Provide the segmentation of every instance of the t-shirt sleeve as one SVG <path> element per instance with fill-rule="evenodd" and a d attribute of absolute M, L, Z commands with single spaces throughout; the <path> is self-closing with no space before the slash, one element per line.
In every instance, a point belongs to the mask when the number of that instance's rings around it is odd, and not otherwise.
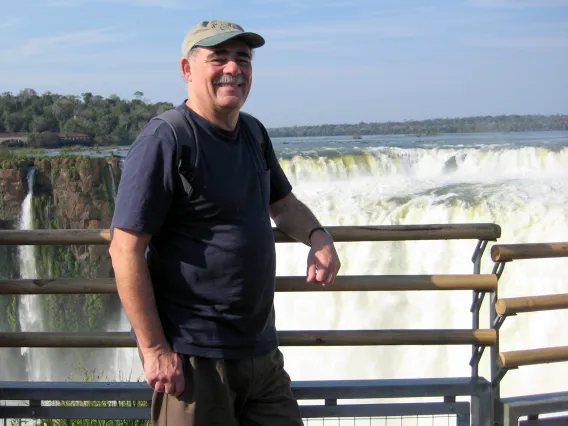
<path fill-rule="evenodd" d="M 121 228 L 154 235 L 160 232 L 161 228 L 167 217 L 175 190 L 173 167 L 175 163 L 175 142 L 155 133 L 146 134 L 142 132 L 131 146 L 123 165 L 115 206 L 111 229 Z"/>
<path fill-rule="evenodd" d="M 284 172 L 280 164 L 276 155 L 271 141 L 266 130 L 263 125 L 263 129 L 266 143 L 265 148 L 265 157 L 267 161 L 267 165 L 271 172 L 270 199 L 269 203 L 272 204 L 288 195 L 292 190 L 292 186 Z"/>

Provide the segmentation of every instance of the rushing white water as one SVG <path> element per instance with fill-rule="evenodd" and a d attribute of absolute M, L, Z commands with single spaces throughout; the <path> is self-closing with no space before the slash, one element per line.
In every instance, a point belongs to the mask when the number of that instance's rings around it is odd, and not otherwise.
<path fill-rule="evenodd" d="M 568 241 L 568 147 L 508 144 L 471 146 L 435 144 L 418 148 L 392 147 L 370 147 L 336 155 L 321 149 L 311 153 L 304 151 L 286 155 L 281 164 L 292 183 L 297 196 L 308 204 L 325 225 L 378 225 L 472 223 L 497 223 L 502 229 L 501 243 Z M 367 292 L 276 294 L 277 327 L 281 330 L 471 328 L 471 291 L 451 291 L 447 292 Z M 294 380 L 398 378 L 469 376 L 470 346 L 386 346 L 382 347 L 283 347 L 287 368 Z M 469 273 L 473 271 L 471 260 L 476 240 L 359 243 L 337 243 L 342 262 L 341 274 L 351 275 L 374 274 L 432 274 Z M 518 261 L 508 264 L 500 281 L 500 297 L 561 293 L 566 291 L 568 274 L 563 259 Z M 520 315 L 507 319 L 501 330 L 501 351 L 546 347 L 566 344 L 564 328 L 568 315 L 564 310 Z M 502 381 L 502 396 L 509 396 L 566 390 L 565 378 L 568 372 L 568 364 L 529 366 L 508 373 Z M 301 275 L 305 273 L 308 248 L 298 244 L 280 244 L 277 248 L 277 275 Z M 482 273 L 491 273 L 490 242 L 483 258 Z M 490 378 L 487 349 L 480 365 L 480 375 Z M 481 328 L 489 328 L 487 297 L 481 312 Z"/>
<path fill-rule="evenodd" d="M 41 312 L 41 295 L 23 295 L 19 297 L 18 316 L 19 324 L 21 331 L 43 331 L 42 317 Z M 46 356 L 36 349 L 22 348 L 22 353 L 26 358 L 26 369 L 29 380 L 37 380 L 42 378 L 49 377 L 49 368 L 50 360 Z M 32 203 L 36 169 L 32 166 L 28 172 L 27 178 L 28 192 L 22 204 L 20 214 L 18 225 L 18 229 L 23 230 L 27 230 L 34 229 L 33 205 Z M 30 245 L 18 246 L 18 252 L 20 276 L 23 279 L 33 279 L 38 278 L 34 250 L 34 246 Z"/>
<path fill-rule="evenodd" d="M 110 177 L 111 183 L 111 189 L 112 193 L 113 201 L 116 200 L 117 190 L 117 186 L 115 182 L 115 178 L 113 168 L 111 164 L 109 163 L 107 169 L 108 167 L 108 172 Z"/>
<path fill-rule="evenodd" d="M 356 155 L 314 158 L 298 155 L 283 161 L 283 167 L 295 187 L 295 193 L 311 207 L 325 225 L 383 225 L 469 223 L 493 222 L 502 227 L 501 243 L 568 241 L 568 169 L 568 148 L 550 149 L 543 147 L 499 147 L 486 148 L 456 147 L 406 149 L 381 147 L 367 149 Z M 447 292 L 409 292 L 277 294 L 276 301 L 278 327 L 282 330 L 321 329 L 374 329 L 471 328 L 471 292 Z M 283 348 L 287 367 L 293 379 L 350 379 L 466 376 L 470 374 L 469 360 L 471 353 L 469 347 L 389 346 L 349 348 Z M 343 263 L 341 274 L 440 274 L 473 272 L 471 258 L 476 241 L 435 241 L 360 243 L 338 243 L 338 250 Z M 568 275 L 564 259 L 518 261 L 508 264 L 500 281 L 500 296 L 505 297 L 566 292 Z M 507 319 L 501 330 L 501 351 L 565 345 L 567 341 L 564 329 L 568 316 L 563 310 L 520 315 Z M 525 367 L 508 373 L 502 382 L 502 395 L 507 396 L 566 390 L 567 363 Z M 308 248 L 297 245 L 279 245 L 278 250 L 278 275 L 303 274 Z M 490 273 L 493 265 L 489 256 L 490 242 L 483 259 L 482 273 Z M 479 373 L 490 378 L 487 350 Z M 487 297 L 481 318 L 481 328 L 488 328 Z M 447 165 L 455 157 L 453 168 Z"/>
<path fill-rule="evenodd" d="M 491 222 L 502 226 L 501 243 L 568 241 L 568 133 L 548 144 L 541 136 L 510 136 L 520 141 L 491 143 L 491 136 L 468 143 L 434 141 L 417 145 L 340 141 L 330 150 L 320 143 L 288 145 L 275 141 L 282 166 L 293 185 L 296 195 L 308 204 L 324 225 L 381 225 L 471 223 Z M 471 291 L 446 292 L 396 292 L 278 293 L 275 298 L 278 330 L 471 328 Z M 287 369 L 294 380 L 361 379 L 469 376 L 471 348 L 467 346 L 388 346 L 384 347 L 283 347 Z M 473 272 L 471 258 L 476 240 L 360 243 L 337 243 L 342 263 L 341 275 L 384 274 L 444 274 Z M 516 261 L 508 264 L 500 281 L 500 297 L 563 293 L 568 285 L 567 261 L 562 259 Z M 507 319 L 501 330 L 501 351 L 567 345 L 565 325 L 568 320 L 568 311 L 552 311 L 520 315 Z M 509 396 L 566 390 L 568 362 L 548 365 L 523 367 L 506 375 L 502 382 L 502 396 Z M 136 350 L 121 349 L 115 351 L 101 350 L 96 367 L 105 366 L 105 376 L 134 380 L 143 377 Z M 308 248 L 299 244 L 280 244 L 277 248 L 277 275 L 305 275 Z M 109 331 L 127 331 L 130 325 L 123 313 L 121 320 L 109 325 Z M 482 273 L 491 273 L 490 242 L 483 258 Z M 490 378 L 487 349 L 481 362 L 480 375 Z M 489 328 L 486 298 L 481 315 L 481 328 Z"/>

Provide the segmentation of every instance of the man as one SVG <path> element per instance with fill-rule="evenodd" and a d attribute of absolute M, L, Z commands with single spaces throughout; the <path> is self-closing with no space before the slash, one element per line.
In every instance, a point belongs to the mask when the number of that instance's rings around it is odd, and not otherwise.
<path fill-rule="evenodd" d="M 252 50 L 265 44 L 261 35 L 244 31 L 239 25 L 224 21 L 207 21 L 194 26 L 182 43 L 181 73 L 187 82 L 188 99 L 177 108 L 194 128 L 197 156 L 190 193 L 183 188 L 177 166 L 174 134 L 167 122 L 157 119 L 150 120 L 132 145 L 124 164 L 111 228 L 113 234 L 110 250 L 119 295 L 137 341 L 147 382 L 154 390 L 152 402 L 152 420 L 154 425 L 265 425 L 302 425 L 298 404 L 290 390 L 290 379 L 284 368 L 282 355 L 278 348 L 273 303 L 275 279 L 275 245 L 270 217 L 284 233 L 310 246 L 307 264 L 307 281 L 327 285 L 332 283 L 341 266 L 331 237 L 306 206 L 293 195 L 291 186 L 279 165 L 265 128 L 261 127 L 264 140 L 263 148 L 239 113 L 252 87 Z"/>

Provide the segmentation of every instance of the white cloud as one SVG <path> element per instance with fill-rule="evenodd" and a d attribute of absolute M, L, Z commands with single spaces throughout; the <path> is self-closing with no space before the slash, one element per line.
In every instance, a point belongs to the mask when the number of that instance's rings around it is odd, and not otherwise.
<path fill-rule="evenodd" d="M 15 19 L 11 19 L 13 20 L 7 20 L 0 22 L 0 30 L 3 29 L 12 27 L 17 25 L 20 21 Z"/>
<path fill-rule="evenodd" d="M 469 38 L 464 40 L 465 44 L 481 47 L 506 48 L 557 48 L 568 47 L 568 37 L 557 36 L 542 36 L 538 37 L 522 36 L 517 37 L 495 36 L 481 36 L 483 37 Z"/>
<path fill-rule="evenodd" d="M 116 32 L 108 28 L 98 28 L 94 29 L 71 32 L 67 32 L 48 36 L 38 36 L 29 40 L 18 46 L 6 50 L 0 51 L 0 55 L 6 58 L 11 62 L 16 62 L 28 59 L 52 61 L 58 57 L 69 55 L 82 55 L 82 49 L 86 49 L 89 46 L 97 46 L 103 44 L 116 43 L 120 38 L 124 39 L 124 35 Z"/>
<path fill-rule="evenodd" d="M 372 36 L 376 39 L 386 39 L 409 38 L 420 36 L 420 32 L 417 28 L 404 23 L 391 20 L 386 20 L 378 19 L 376 20 L 361 22 L 349 22 L 338 24 L 331 23 L 327 25 L 297 27 L 286 27 L 258 29 L 257 32 L 269 40 L 271 47 L 279 48 L 287 50 L 304 50 L 327 45 L 331 48 L 336 48 L 337 46 L 328 44 L 334 41 L 341 40 L 345 40 L 349 37 L 359 37 Z"/>
<path fill-rule="evenodd" d="M 252 3 L 259 4 L 264 6 L 269 5 L 281 5 L 286 7 L 290 7 L 302 9 L 314 8 L 327 7 L 353 7 L 354 5 L 352 1 L 346 0 L 252 0 Z"/>
<path fill-rule="evenodd" d="M 518 9 L 531 8 L 554 7 L 559 7 L 568 6 L 568 0 L 470 0 L 470 5 L 475 7 L 497 9 Z"/>
<path fill-rule="evenodd" d="M 120 4 L 139 7 L 154 7 L 166 9 L 195 9 L 201 7 L 195 4 L 190 4 L 189 1 L 181 0 L 49 0 L 43 5 L 57 7 L 73 7 L 82 6 L 91 3 Z"/>

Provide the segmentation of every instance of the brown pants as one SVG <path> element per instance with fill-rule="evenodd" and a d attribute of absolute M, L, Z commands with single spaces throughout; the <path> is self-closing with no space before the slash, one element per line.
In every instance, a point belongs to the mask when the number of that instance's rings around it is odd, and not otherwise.
<path fill-rule="evenodd" d="M 303 426 L 299 408 L 290 388 L 290 377 L 284 369 L 283 354 L 277 349 L 266 355 L 255 359 L 232 360 L 212 359 L 181 355 L 184 370 L 185 384 L 184 392 L 178 397 L 155 391 L 152 400 L 151 417 L 153 426 Z"/>

